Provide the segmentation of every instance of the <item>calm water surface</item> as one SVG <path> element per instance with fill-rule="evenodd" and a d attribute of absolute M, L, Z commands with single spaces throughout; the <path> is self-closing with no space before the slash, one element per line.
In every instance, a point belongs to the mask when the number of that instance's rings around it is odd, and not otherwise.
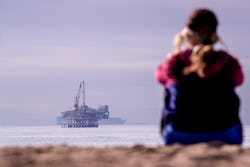
<path fill-rule="evenodd" d="M 54 145 L 66 144 L 70 145 L 83 146 L 94 146 L 98 147 L 109 146 L 130 146 L 136 144 L 143 144 L 149 146 L 155 146 L 163 144 L 159 133 L 158 125 L 101 125 L 97 128 L 62 128 L 59 126 L 49 126 L 19 127 L 21 126 L 16 127 L 12 126 L 8 127 L 0 127 L 0 147 L 11 145 L 25 146 Z M 244 147 L 250 147 L 250 126 L 245 126 Z"/>

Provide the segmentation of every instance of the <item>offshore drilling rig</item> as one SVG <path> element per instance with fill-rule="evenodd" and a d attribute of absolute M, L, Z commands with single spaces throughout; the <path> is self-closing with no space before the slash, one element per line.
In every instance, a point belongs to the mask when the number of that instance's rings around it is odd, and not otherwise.
<path fill-rule="evenodd" d="M 85 104 L 85 87 L 84 82 L 83 80 L 80 84 L 79 89 L 76 96 L 75 97 L 75 101 L 73 107 L 76 109 L 72 110 L 68 110 L 63 112 L 61 112 L 61 116 L 57 117 L 57 124 L 63 125 L 61 126 L 63 127 L 73 128 L 78 127 L 98 127 L 99 125 L 99 121 L 102 119 L 109 119 L 109 106 L 107 105 L 100 105 L 98 109 L 94 109 L 89 107 Z M 80 96 L 82 92 L 82 104 L 80 104 Z"/>

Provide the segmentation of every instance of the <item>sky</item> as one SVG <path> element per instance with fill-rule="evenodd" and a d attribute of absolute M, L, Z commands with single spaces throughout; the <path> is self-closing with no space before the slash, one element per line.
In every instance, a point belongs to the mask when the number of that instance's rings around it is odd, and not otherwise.
<path fill-rule="evenodd" d="M 120 117 L 127 120 L 127 123 L 143 123 L 155 124 L 159 123 L 160 116 L 163 105 L 163 88 L 155 79 L 154 73 L 159 63 L 165 59 L 165 55 L 172 50 L 173 36 L 184 28 L 188 14 L 195 8 L 204 7 L 212 9 L 217 15 L 219 22 L 218 33 L 225 42 L 232 54 L 239 60 L 242 65 L 245 76 L 244 84 L 236 90 L 241 99 L 241 108 L 240 115 L 244 124 L 250 124 L 250 113 L 249 109 L 250 87 L 249 79 L 250 71 L 250 52 L 248 44 L 250 43 L 250 2 L 246 0 L 239 1 L 235 0 L 187 0 L 183 1 L 169 0 L 52 0 L 0 0 L 0 125 L 55 125 L 57 116 L 63 111 L 73 109 L 74 97 L 78 90 L 79 82 L 85 80 L 86 104 L 93 109 L 104 104 L 109 105 L 110 117 Z"/>

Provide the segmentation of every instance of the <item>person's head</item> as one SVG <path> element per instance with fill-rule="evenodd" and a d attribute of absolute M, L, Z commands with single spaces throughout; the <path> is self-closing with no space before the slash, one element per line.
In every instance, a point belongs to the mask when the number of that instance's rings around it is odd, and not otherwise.
<path fill-rule="evenodd" d="M 176 50 L 180 50 L 183 43 L 186 40 L 191 47 L 202 44 L 205 45 L 212 45 L 216 43 L 219 39 L 218 35 L 217 34 L 217 29 L 218 21 L 215 14 L 211 10 L 204 8 L 200 8 L 193 10 L 190 14 L 187 20 L 187 22 L 185 28 L 176 36 L 175 41 L 175 48 Z"/>
<path fill-rule="evenodd" d="M 204 8 L 200 8 L 192 11 L 189 16 L 185 27 L 182 32 L 177 35 L 175 41 L 175 52 L 180 51 L 182 45 L 185 40 L 190 45 L 192 49 L 192 53 L 190 57 L 191 65 L 185 68 L 183 71 L 184 74 L 187 75 L 192 72 L 195 72 L 199 77 L 203 78 L 215 75 L 219 71 L 220 67 L 216 66 L 217 62 L 222 58 L 215 54 L 213 47 L 214 44 L 220 40 L 217 34 L 218 21 L 215 14 L 211 10 Z"/>

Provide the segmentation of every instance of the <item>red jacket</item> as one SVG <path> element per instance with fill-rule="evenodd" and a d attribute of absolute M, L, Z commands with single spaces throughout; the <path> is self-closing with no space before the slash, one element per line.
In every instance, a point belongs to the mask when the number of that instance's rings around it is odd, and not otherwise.
<path fill-rule="evenodd" d="M 177 54 L 167 58 L 167 59 L 160 64 L 156 71 L 156 79 L 166 88 L 173 83 L 178 83 L 178 82 L 182 75 L 183 69 L 191 64 L 190 59 L 190 58 L 192 51 L 190 50 L 184 50 L 186 51 L 182 51 Z M 232 56 L 228 53 L 224 51 L 217 51 L 216 54 L 217 54 L 221 57 L 214 67 L 214 70 L 216 70 L 216 73 L 224 72 L 225 78 L 231 80 L 234 84 L 236 86 L 240 86 L 243 82 L 243 75 L 241 66 L 236 58 Z"/>

